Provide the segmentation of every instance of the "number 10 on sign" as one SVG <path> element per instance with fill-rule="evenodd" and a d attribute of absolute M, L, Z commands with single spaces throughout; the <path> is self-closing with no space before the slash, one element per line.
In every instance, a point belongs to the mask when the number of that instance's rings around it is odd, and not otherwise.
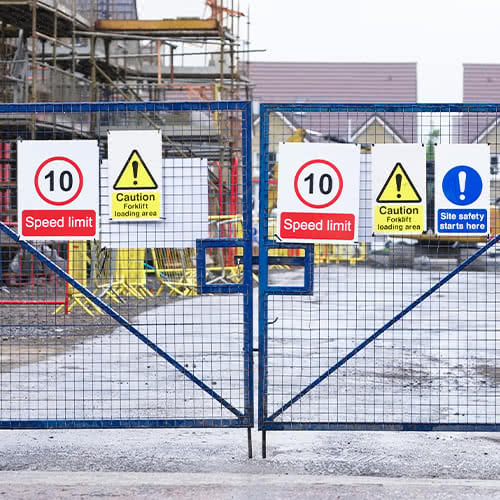
<path fill-rule="evenodd" d="M 302 203 L 308 207 L 317 209 L 329 207 L 338 200 L 341 194 L 343 186 L 343 180 L 339 170 L 333 163 L 323 159 L 315 159 L 307 162 L 297 171 L 294 181 L 294 188 L 295 192 Z"/>
<path fill-rule="evenodd" d="M 37 192 L 41 199 L 51 205 L 57 206 L 61 206 L 69 204 L 79 196 L 83 187 L 83 175 L 81 170 L 77 163 L 68 157 L 62 156 L 53 156 L 44 161 L 38 168 L 35 174 L 34 183 Z"/>

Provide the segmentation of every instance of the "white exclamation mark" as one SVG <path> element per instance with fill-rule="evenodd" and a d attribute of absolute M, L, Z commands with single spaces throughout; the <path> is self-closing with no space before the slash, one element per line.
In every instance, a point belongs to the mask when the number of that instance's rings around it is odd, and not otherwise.
<path fill-rule="evenodd" d="M 459 186 L 460 192 L 459 199 L 463 201 L 466 197 L 464 193 L 465 192 L 466 176 L 466 172 L 461 170 L 458 174 Z"/>

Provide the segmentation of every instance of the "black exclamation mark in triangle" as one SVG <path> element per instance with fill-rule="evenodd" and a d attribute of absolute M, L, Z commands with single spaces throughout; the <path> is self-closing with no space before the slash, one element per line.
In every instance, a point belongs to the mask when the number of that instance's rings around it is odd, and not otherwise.
<path fill-rule="evenodd" d="M 138 167 L 138 163 L 137 161 L 133 161 L 132 164 L 134 181 L 133 182 L 134 185 L 137 185 Z"/>
<path fill-rule="evenodd" d="M 401 192 L 402 175 L 398 173 L 395 177 L 397 190 L 398 191 L 397 196 L 397 198 L 401 198 L 401 195 L 400 190 Z"/>

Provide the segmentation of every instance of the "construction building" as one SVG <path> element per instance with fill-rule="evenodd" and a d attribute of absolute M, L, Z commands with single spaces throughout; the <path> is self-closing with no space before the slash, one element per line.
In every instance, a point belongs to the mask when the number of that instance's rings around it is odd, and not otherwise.
<path fill-rule="evenodd" d="M 248 23 L 247 16 L 225 6 L 223 0 L 206 0 L 205 17 L 152 20 L 139 20 L 136 0 L 0 0 L 0 101 L 5 103 L 46 102 L 147 101 L 223 100 L 248 96 L 248 80 L 246 76 L 248 45 L 241 35 Z M 240 153 L 241 122 L 229 113 L 205 116 L 200 112 L 187 111 L 175 113 L 139 113 L 134 117 L 121 114 L 101 116 L 98 128 L 94 117 L 84 113 L 52 116 L 41 113 L 17 119 L 14 127 L 10 117 L 0 118 L 0 159 L 3 163 L 0 169 L 0 211 L 5 222 L 16 223 L 16 180 L 15 141 L 20 138 L 43 139 L 98 138 L 105 149 L 105 128 L 158 128 L 163 131 L 165 155 L 200 156 L 210 159 L 214 166 L 212 180 L 219 190 L 230 184 L 231 166 Z"/>
<path fill-rule="evenodd" d="M 70 102 L 229 100 L 249 97 L 249 83 L 245 72 L 248 68 L 248 43 L 242 33 L 248 33 L 248 16 L 227 6 L 223 0 L 206 0 L 205 11 L 201 17 L 146 20 L 139 19 L 136 0 L 0 0 L 0 103 L 47 103 Z M 17 224 L 17 181 L 18 177 L 16 144 L 19 139 L 51 140 L 56 139 L 98 139 L 102 159 L 107 157 L 107 131 L 123 129 L 160 129 L 162 134 L 163 157 L 207 158 L 209 167 L 208 176 L 209 214 L 219 220 L 241 213 L 241 173 L 242 125 L 240 112 L 232 111 L 211 113 L 186 108 L 186 111 L 122 112 L 17 113 L 0 115 L 0 220 L 15 228 Z M 9 285 L 15 282 L 9 267 L 17 250 L 10 240 L 0 235 L 0 282 Z M 236 232 L 239 225 L 230 225 Z"/>

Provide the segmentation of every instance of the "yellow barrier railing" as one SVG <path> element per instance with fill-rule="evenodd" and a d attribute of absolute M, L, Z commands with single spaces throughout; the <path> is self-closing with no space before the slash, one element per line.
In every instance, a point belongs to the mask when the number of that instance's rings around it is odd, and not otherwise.
<path fill-rule="evenodd" d="M 123 301 L 120 297 L 127 296 L 139 299 L 154 296 L 147 286 L 146 249 L 125 249 L 111 250 L 101 249 L 96 253 L 102 257 L 89 259 L 87 242 L 68 242 L 68 273 L 85 286 L 91 285 L 101 297 L 108 297 L 115 302 Z M 196 252 L 195 248 L 165 248 L 151 250 L 153 266 L 148 266 L 155 275 L 159 285 L 156 294 L 160 295 L 166 289 L 171 295 L 192 296 L 197 295 Z M 207 257 L 207 283 L 226 282 L 242 282 L 242 267 L 237 258 L 242 252 L 242 248 L 212 249 L 214 253 Z M 358 245 L 346 245 L 316 244 L 314 262 L 319 265 L 324 264 L 346 262 L 353 265 L 366 259 L 366 245 L 362 243 Z M 241 238 L 243 234 L 242 219 L 241 215 L 209 216 L 210 230 L 210 237 L 228 237 Z M 89 315 L 101 313 L 100 309 L 72 286 L 68 285 L 66 302 L 55 311 L 69 313 L 77 304 Z M 269 255 L 280 256 L 303 256 L 303 249 L 272 249 Z M 270 233 L 274 234 L 274 220 L 270 219 L 269 224 Z M 289 266 L 282 265 L 273 268 L 289 269 Z M 254 279 L 258 282 L 258 275 L 254 272 Z M 91 273 L 88 279 L 89 262 Z"/>
<path fill-rule="evenodd" d="M 316 244 L 315 247 L 314 260 L 315 264 L 321 264 L 347 262 L 352 265 L 366 260 L 366 246 L 363 242 L 358 245 L 326 244 Z"/>
<path fill-rule="evenodd" d="M 152 249 L 154 271 L 160 284 L 157 295 L 161 294 L 163 290 L 168 289 L 169 293 L 173 295 L 190 296 L 196 295 L 197 285 L 195 261 L 196 255 L 194 249 L 171 249 Z"/>
<path fill-rule="evenodd" d="M 88 245 L 86 241 L 69 241 L 67 251 L 67 273 L 86 288 L 88 285 L 88 269 L 89 259 L 87 251 Z M 100 308 L 88 299 L 79 291 L 72 286 L 66 283 L 65 298 L 65 303 L 61 305 L 55 310 L 55 314 L 63 312 L 68 315 L 76 306 L 81 307 L 88 315 L 93 316 L 96 314 L 103 314 Z"/>

